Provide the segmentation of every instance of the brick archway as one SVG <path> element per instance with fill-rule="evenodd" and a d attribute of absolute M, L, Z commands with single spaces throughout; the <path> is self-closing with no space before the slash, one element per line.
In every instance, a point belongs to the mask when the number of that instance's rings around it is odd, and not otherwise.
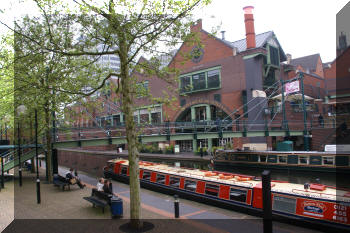
<path fill-rule="evenodd" d="M 228 107 L 221 103 L 213 100 L 201 99 L 195 99 L 185 105 L 178 110 L 172 119 L 172 123 L 173 121 L 174 123 L 181 114 L 184 111 L 188 108 L 194 105 L 203 104 L 213 105 L 221 109 L 228 115 L 230 115 L 232 112 Z"/>

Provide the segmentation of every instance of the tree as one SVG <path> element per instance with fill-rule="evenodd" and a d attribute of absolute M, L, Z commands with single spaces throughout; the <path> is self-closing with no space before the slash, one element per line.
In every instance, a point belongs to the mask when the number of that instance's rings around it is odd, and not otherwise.
<path fill-rule="evenodd" d="M 93 62 L 95 61 L 84 57 L 69 57 L 43 49 L 42 44 L 50 43 L 45 24 L 40 18 L 34 18 L 24 17 L 21 22 L 16 22 L 17 32 L 20 28 L 21 33 L 14 33 L 14 47 L 15 55 L 13 60 L 14 72 L 14 87 L 15 85 L 14 99 L 15 107 L 23 104 L 27 106 L 28 116 L 34 115 L 34 111 L 38 111 L 40 122 L 42 123 L 39 131 L 45 135 L 46 148 L 48 152 L 47 163 L 49 181 L 52 181 L 52 126 L 51 122 L 54 120 L 52 112 L 56 112 L 59 116 L 68 105 L 80 100 L 84 96 L 88 94 L 84 90 L 88 88 L 96 89 L 101 77 L 105 78 L 110 71 L 100 67 Z M 60 25 L 61 29 L 56 29 L 56 32 L 62 34 L 66 33 L 65 40 L 54 42 L 60 46 L 64 46 L 60 43 L 70 39 L 65 27 L 66 22 L 62 21 Z M 40 38 L 41 45 L 27 38 Z M 33 124 L 28 120 L 27 125 Z M 24 119 L 31 119 L 31 117 L 27 117 Z"/>
<path fill-rule="evenodd" d="M 91 0 L 75 0 L 73 4 L 65 4 L 61 1 L 35 0 L 44 18 L 49 43 L 44 42 L 38 37 L 27 36 L 18 29 L 16 33 L 21 34 L 29 40 L 38 45 L 45 51 L 68 57 L 88 56 L 92 57 L 107 54 L 117 54 L 120 59 L 120 71 L 113 74 L 120 78 L 120 93 L 122 101 L 122 111 L 125 116 L 127 144 L 128 142 L 130 185 L 130 212 L 131 226 L 138 228 L 142 226 L 140 208 L 140 185 L 138 177 L 139 167 L 139 155 L 137 149 L 137 134 L 133 116 L 133 94 L 135 90 L 135 82 L 130 74 L 131 70 L 141 68 L 135 63 L 142 53 L 156 54 L 165 46 L 175 46 L 179 40 L 196 42 L 194 34 L 189 33 L 189 28 L 192 23 L 191 14 L 196 8 L 209 4 L 210 0 L 165 0 L 159 1 L 141 0 L 108 0 L 99 4 Z M 101 52 L 96 49 L 99 44 L 106 45 Z M 162 72 L 170 73 L 175 71 L 165 67 Z M 65 16 L 60 13 L 65 9 L 70 9 Z M 64 21 L 65 31 L 59 31 L 62 27 Z M 103 81 L 98 84 L 103 85 Z"/>

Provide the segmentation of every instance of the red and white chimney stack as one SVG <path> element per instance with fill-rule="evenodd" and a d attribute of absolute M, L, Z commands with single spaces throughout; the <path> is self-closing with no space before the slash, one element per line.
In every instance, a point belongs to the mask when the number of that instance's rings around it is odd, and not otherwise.
<path fill-rule="evenodd" d="M 256 42 L 254 24 L 254 20 L 253 11 L 254 7 L 252 6 L 247 6 L 243 8 L 244 12 L 245 25 L 246 31 L 246 39 L 247 49 L 251 49 L 256 47 Z"/>

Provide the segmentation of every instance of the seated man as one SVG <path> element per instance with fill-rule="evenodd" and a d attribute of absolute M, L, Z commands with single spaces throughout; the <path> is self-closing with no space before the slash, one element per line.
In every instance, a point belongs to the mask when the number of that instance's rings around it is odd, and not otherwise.
<path fill-rule="evenodd" d="M 82 189 L 86 186 L 85 184 L 83 185 L 78 177 L 79 176 L 75 176 L 73 170 L 73 168 L 70 168 L 70 171 L 66 173 L 66 179 L 68 179 L 71 184 L 76 184 Z"/>
<path fill-rule="evenodd" d="M 107 193 L 108 194 L 113 195 L 113 192 L 111 188 L 112 186 L 110 185 L 110 181 L 106 179 L 107 180 L 104 180 L 103 192 Z"/>

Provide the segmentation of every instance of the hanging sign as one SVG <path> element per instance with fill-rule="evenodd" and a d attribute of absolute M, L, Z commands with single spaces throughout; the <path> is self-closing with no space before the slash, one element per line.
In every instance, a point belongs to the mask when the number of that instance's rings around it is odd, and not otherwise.
<path fill-rule="evenodd" d="M 299 84 L 299 80 L 297 80 L 295 81 L 286 83 L 285 86 L 285 92 L 287 95 L 293 93 L 298 92 L 300 91 Z"/>

